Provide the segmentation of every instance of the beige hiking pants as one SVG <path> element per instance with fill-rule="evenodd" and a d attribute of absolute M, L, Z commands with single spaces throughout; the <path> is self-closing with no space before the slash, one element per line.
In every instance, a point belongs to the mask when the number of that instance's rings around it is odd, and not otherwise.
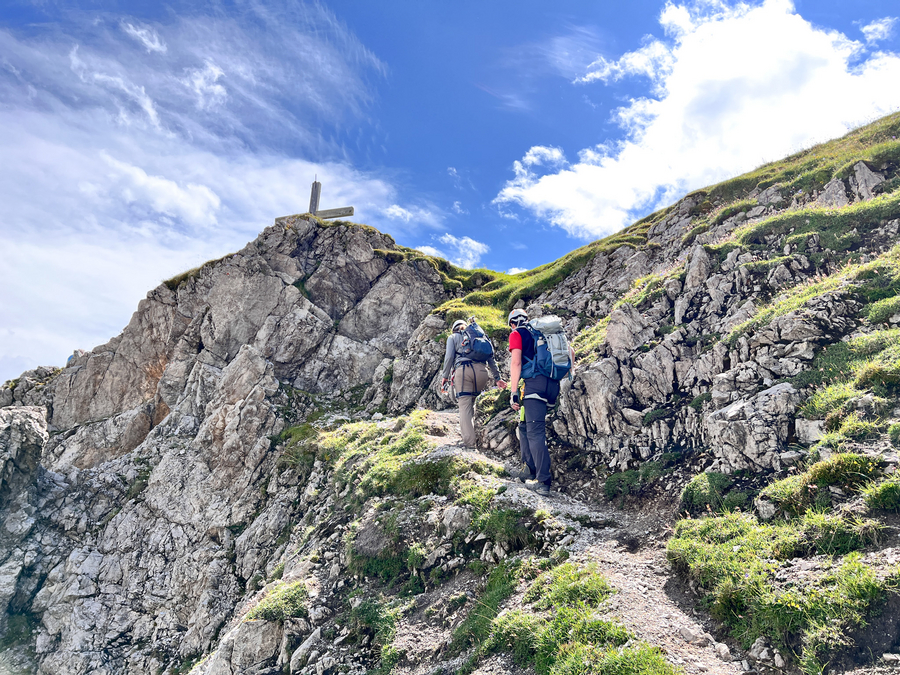
<path fill-rule="evenodd" d="M 487 365 L 481 362 L 473 362 L 461 366 L 456 369 L 454 375 L 454 389 L 457 396 L 462 440 L 465 446 L 472 448 L 477 447 L 476 437 L 474 425 L 474 407 L 477 394 L 489 387 L 490 380 Z"/>

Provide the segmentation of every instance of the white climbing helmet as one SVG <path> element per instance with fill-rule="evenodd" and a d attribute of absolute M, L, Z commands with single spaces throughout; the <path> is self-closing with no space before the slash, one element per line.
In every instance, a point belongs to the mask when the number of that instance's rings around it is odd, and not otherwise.
<path fill-rule="evenodd" d="M 513 309 L 508 316 L 508 325 L 516 329 L 528 321 L 528 316 L 524 309 Z"/>
<path fill-rule="evenodd" d="M 464 330 L 467 324 L 464 320 L 460 319 L 455 321 L 452 325 L 452 332 L 456 332 Z"/>

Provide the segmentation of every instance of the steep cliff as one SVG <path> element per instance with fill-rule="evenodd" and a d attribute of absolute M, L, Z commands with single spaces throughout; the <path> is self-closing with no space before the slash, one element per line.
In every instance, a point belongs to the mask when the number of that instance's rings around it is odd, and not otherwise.
<path fill-rule="evenodd" d="M 149 293 L 122 334 L 59 369 L 39 368 L 0 388 L 0 628 L 19 642 L 21 667 L 43 673 L 175 673 L 346 672 L 474 668 L 480 660 L 514 647 L 502 621 L 477 630 L 471 599 L 499 583 L 523 608 L 530 629 L 544 631 L 543 595 L 522 585 L 560 568 L 593 575 L 588 558 L 673 524 L 677 511 L 704 503 L 711 522 L 724 529 L 726 487 L 692 503 L 693 474 L 748 482 L 742 511 L 761 528 L 774 517 L 798 524 L 812 504 L 836 510 L 828 528 L 803 521 L 805 545 L 770 553 L 779 560 L 862 551 L 882 587 L 855 610 L 860 618 L 827 616 L 850 634 L 894 581 L 893 539 L 871 536 L 889 516 L 861 491 L 891 482 L 900 427 L 900 248 L 900 117 L 894 115 L 840 139 L 700 192 L 553 263 L 519 275 L 462 270 L 402 247 L 372 228 L 299 216 L 280 218 L 244 249 L 166 282 Z M 479 401 L 484 455 L 466 455 L 448 436 L 454 420 L 411 410 L 445 408 L 435 389 L 448 322 L 474 313 L 502 349 L 505 313 L 515 306 L 562 315 L 579 360 L 551 420 L 556 484 L 570 497 L 544 504 L 505 479 L 501 461 L 515 459 L 514 417 L 497 391 Z M 761 641 L 753 657 L 759 668 L 812 663 L 840 643 L 815 637 L 809 613 L 789 630 L 716 615 L 739 642 Z M 720 603 L 715 573 L 698 567 L 690 525 L 679 525 L 662 575 L 687 578 L 696 592 Z M 703 642 L 692 633 L 683 646 L 703 668 L 739 673 L 722 641 Z M 820 469 L 834 455 L 870 458 L 863 482 Z M 660 640 L 659 632 L 630 625 L 618 651 L 665 661 L 637 638 Z M 851 517 L 871 519 L 843 549 L 824 546 L 822 531 L 843 532 Z M 895 623 L 884 623 L 878 649 L 889 650 L 900 636 Z M 659 516 L 642 521 L 640 498 L 655 498 Z M 828 565 L 819 560 L 807 580 L 827 577 Z M 614 499 L 639 509 L 617 517 Z M 592 597 L 591 612 L 601 612 L 601 594 Z"/>

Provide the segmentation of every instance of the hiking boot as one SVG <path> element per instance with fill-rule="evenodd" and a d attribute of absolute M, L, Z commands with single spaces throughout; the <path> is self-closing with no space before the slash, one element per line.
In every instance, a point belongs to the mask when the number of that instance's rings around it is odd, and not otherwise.
<path fill-rule="evenodd" d="M 511 471 L 510 470 L 510 475 L 515 479 L 523 483 L 530 479 L 534 479 L 535 476 L 530 469 L 526 464 L 522 463 L 520 467 Z"/>
<path fill-rule="evenodd" d="M 546 483 L 536 480 L 525 480 L 525 487 L 530 490 L 542 496 L 549 496 L 550 492 L 550 486 Z"/>

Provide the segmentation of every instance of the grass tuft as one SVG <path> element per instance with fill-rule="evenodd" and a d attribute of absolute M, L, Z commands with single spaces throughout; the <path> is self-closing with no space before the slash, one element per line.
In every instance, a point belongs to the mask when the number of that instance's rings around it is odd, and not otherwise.
<path fill-rule="evenodd" d="M 282 621 L 287 618 L 307 616 L 306 601 L 308 597 L 307 589 L 302 581 L 280 584 L 273 589 L 254 607 L 246 615 L 247 620 L 259 619 L 270 621 Z"/>

